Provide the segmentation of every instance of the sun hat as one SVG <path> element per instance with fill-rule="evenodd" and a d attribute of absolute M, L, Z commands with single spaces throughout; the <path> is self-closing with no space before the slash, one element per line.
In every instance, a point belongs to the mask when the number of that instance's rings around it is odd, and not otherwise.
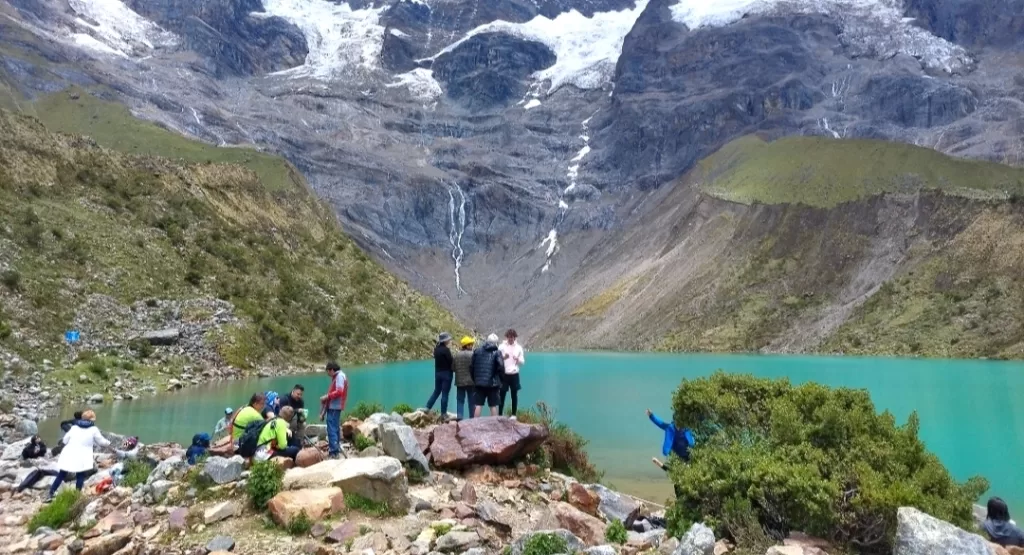
<path fill-rule="evenodd" d="M 443 343 L 452 340 L 452 337 L 450 333 L 446 332 L 443 332 L 439 334 L 438 339 L 438 343 Z"/>

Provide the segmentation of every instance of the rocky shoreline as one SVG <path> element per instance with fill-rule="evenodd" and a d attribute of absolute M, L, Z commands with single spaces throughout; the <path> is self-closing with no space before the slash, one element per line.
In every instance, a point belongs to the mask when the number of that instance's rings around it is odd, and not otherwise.
<path fill-rule="evenodd" d="M 363 555 L 499 554 L 554 555 L 561 552 L 597 555 L 724 555 L 734 548 L 702 523 L 695 524 L 680 538 L 672 538 L 659 525 L 662 514 L 641 501 L 598 484 L 587 484 L 530 462 L 549 435 L 545 427 L 496 416 L 438 425 L 421 411 L 405 415 L 377 413 L 362 421 L 346 421 L 344 455 L 341 460 L 324 460 L 323 426 L 308 426 L 307 435 L 317 440 L 317 446 L 304 449 L 295 462 L 274 459 L 284 470 L 278 490 L 263 511 L 246 502 L 250 481 L 259 480 L 240 458 L 212 457 L 192 468 L 184 462 L 184 449 L 172 443 L 143 446 L 137 459 L 154 465 L 146 478 L 132 488 L 122 481 L 100 494 L 93 490 L 109 476 L 116 476 L 119 466 L 112 451 L 96 454 L 98 473 L 87 481 L 87 496 L 72 521 L 57 529 L 42 527 L 30 533 L 26 527 L 40 506 L 49 477 L 22 493 L 14 490 L 31 470 L 54 460 L 21 461 L 23 441 L 6 441 L 0 461 L 0 540 L 11 553 L 42 553 L 58 555 L 186 555 L 201 554 L 322 555 L 356 553 Z M 899 509 L 894 555 L 961 554 L 976 555 L 1020 555 L 1023 551 L 995 547 L 986 540 L 908 507 Z M 768 548 L 765 555 L 814 555 L 846 553 L 824 541 L 794 533 L 779 544 Z M 637 523 L 628 530 L 618 524 L 624 521 Z"/>

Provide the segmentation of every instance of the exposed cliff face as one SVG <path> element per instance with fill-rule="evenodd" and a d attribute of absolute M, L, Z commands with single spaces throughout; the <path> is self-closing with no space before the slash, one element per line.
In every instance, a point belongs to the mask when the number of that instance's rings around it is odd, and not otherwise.
<path fill-rule="evenodd" d="M 578 266 L 586 260 L 618 259 L 630 245 L 608 239 L 632 236 L 632 228 L 652 217 L 667 186 L 735 137 L 757 132 L 768 138 L 803 135 L 839 138 L 874 138 L 921 145 L 954 155 L 1013 163 L 1024 162 L 1024 77 L 1024 62 L 1015 54 L 1020 42 L 1019 1 L 992 5 L 994 16 L 983 15 L 986 0 L 965 11 L 951 0 L 880 0 L 876 3 L 743 1 L 722 6 L 690 1 L 558 0 L 527 2 L 272 0 L 158 1 L 98 4 L 89 0 L 1 0 L 0 98 L 26 110 L 72 82 L 95 94 L 127 103 L 137 115 L 217 145 L 255 144 L 286 156 L 333 206 L 355 241 L 393 270 L 453 308 L 483 330 L 514 324 L 529 335 L 557 313 L 560 301 L 579 287 Z M 507 310 L 495 311 L 487 303 L 497 294 L 510 299 Z"/>

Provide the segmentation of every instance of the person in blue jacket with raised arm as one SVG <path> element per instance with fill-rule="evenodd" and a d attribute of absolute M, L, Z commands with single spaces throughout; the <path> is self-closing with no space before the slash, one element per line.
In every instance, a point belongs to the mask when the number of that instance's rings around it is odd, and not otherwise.
<path fill-rule="evenodd" d="M 668 457 L 674 452 L 683 462 L 689 462 L 690 458 L 689 450 L 694 444 L 694 438 L 692 432 L 689 428 L 677 428 L 673 422 L 664 422 L 648 409 L 646 413 L 649 419 L 657 426 L 664 431 L 662 450 L 663 456 Z M 664 463 L 656 458 L 652 458 L 653 463 L 667 473 L 671 470 L 671 461 Z M 678 497 L 678 486 L 674 486 Z"/>

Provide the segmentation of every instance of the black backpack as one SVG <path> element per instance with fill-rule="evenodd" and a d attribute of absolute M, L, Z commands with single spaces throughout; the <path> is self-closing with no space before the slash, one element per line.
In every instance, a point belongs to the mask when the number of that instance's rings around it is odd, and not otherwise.
<path fill-rule="evenodd" d="M 244 458 L 250 458 L 254 456 L 259 447 L 259 438 L 263 429 L 269 422 L 267 421 L 256 421 L 247 425 L 239 439 L 239 444 L 236 453 Z"/>

